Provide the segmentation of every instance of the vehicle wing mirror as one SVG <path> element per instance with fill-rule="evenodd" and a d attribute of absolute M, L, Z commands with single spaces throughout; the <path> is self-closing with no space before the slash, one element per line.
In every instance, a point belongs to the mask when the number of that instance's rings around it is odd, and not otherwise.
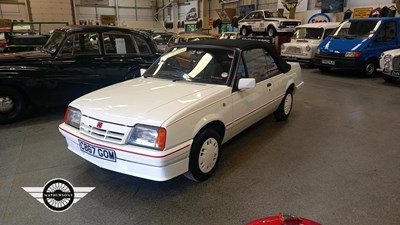
<path fill-rule="evenodd" d="M 240 79 L 239 80 L 238 85 L 238 89 L 240 90 L 254 88 L 256 83 L 255 80 L 255 78 L 242 78 Z"/>
<path fill-rule="evenodd" d="M 143 76 L 146 71 L 146 69 L 142 68 L 140 70 L 140 75 Z"/>

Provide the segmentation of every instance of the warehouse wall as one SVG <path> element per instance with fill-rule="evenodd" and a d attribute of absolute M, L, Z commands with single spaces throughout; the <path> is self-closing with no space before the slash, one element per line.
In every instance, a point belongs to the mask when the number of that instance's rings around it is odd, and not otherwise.
<path fill-rule="evenodd" d="M 96 24 L 96 22 L 99 22 L 101 15 L 112 15 L 120 17 L 118 22 L 117 20 L 117 25 L 126 27 L 143 28 L 148 28 L 161 26 L 155 20 L 154 10 L 152 1 L 144 0 L 109 0 L 109 4 L 106 6 L 82 5 L 80 0 L 75 0 L 76 5 L 76 9 L 77 23 L 80 20 L 86 20 L 90 23 Z"/>
<path fill-rule="evenodd" d="M 347 0 L 347 7 L 355 7 L 372 6 L 381 6 L 389 5 L 389 6 L 393 4 L 393 1 L 391 0 Z"/>
<path fill-rule="evenodd" d="M 101 15 L 112 15 L 119 16 L 119 21 L 117 21 L 117 25 L 121 26 L 143 28 L 158 27 L 162 27 L 165 21 L 174 21 L 174 12 L 173 7 L 167 7 L 163 10 L 162 7 L 167 5 L 172 1 L 182 4 L 188 0 L 108 0 L 108 6 L 83 6 L 80 0 L 72 0 L 75 4 L 76 17 L 76 21 L 83 20 L 90 21 L 94 24 L 99 21 Z M 73 22 L 71 0 L 29 0 L 30 3 L 33 21 L 62 21 Z M 216 19 L 219 18 L 216 10 L 223 8 L 237 8 L 242 5 L 255 4 L 257 9 L 277 9 L 279 0 L 241 0 L 227 4 L 220 4 L 218 0 L 198 0 L 198 8 L 200 17 L 203 21 L 203 27 L 208 28 L 208 18 Z M 19 4 L 8 4 L 0 3 L 0 18 L 29 21 L 28 11 L 24 0 L 18 0 Z M 353 9 L 356 7 L 363 7 L 368 6 L 372 7 L 393 5 L 392 0 L 347 0 L 347 4 L 345 10 L 348 8 Z M 308 17 L 308 13 L 297 13 L 296 17 L 305 21 Z M 340 12 L 336 17 L 341 18 Z M 314 0 L 302 0 L 310 2 Z"/>
<path fill-rule="evenodd" d="M 24 0 L 18 0 L 19 3 L 22 3 L 20 4 L 10 4 L 0 3 L 0 18 L 4 19 L 19 20 L 17 21 L 21 20 L 28 21 L 29 19 L 26 6 Z"/>
<path fill-rule="evenodd" d="M 72 15 L 71 4 L 70 0 L 31 0 L 30 2 L 32 14 L 32 20 L 36 22 L 60 22 L 58 21 L 72 23 Z"/>

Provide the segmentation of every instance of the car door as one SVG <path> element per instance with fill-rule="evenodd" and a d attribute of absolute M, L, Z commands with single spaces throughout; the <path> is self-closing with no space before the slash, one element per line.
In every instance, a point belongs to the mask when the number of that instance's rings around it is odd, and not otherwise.
<path fill-rule="evenodd" d="M 257 13 L 256 11 L 254 12 L 252 12 L 245 17 L 245 22 L 253 28 L 251 29 L 254 29 L 256 18 L 255 18 Z"/>
<path fill-rule="evenodd" d="M 145 39 L 137 35 L 127 33 L 113 32 L 106 32 L 102 34 L 104 50 L 104 55 L 102 60 L 97 67 L 98 72 L 102 77 L 105 85 L 113 84 L 140 76 L 140 68 L 146 69 L 156 60 L 156 54 L 151 49 Z"/>
<path fill-rule="evenodd" d="M 51 63 L 54 73 L 57 74 L 57 88 L 52 91 L 52 102 L 62 104 L 67 103 L 82 95 L 98 89 L 103 86 L 99 83 L 100 75 L 97 73 L 95 61 L 101 59 L 101 51 L 100 53 L 98 38 L 99 34 L 95 32 L 83 32 L 71 34 L 66 38 L 53 61 Z"/>
<path fill-rule="evenodd" d="M 264 15 L 262 11 L 258 11 L 258 13 L 257 11 L 254 17 L 254 20 L 255 22 L 253 26 L 254 26 L 253 31 L 261 32 L 265 31 L 266 27 L 265 29 L 264 22 Z"/>
<path fill-rule="evenodd" d="M 280 76 L 279 78 L 280 73 L 272 57 L 262 48 L 243 51 L 238 67 L 236 79 L 245 78 L 254 78 L 256 82 L 256 86 L 253 88 L 235 91 L 232 95 L 233 107 L 234 133 L 237 133 L 241 131 L 274 111 L 279 103 L 280 90 L 280 86 L 282 82 Z"/>

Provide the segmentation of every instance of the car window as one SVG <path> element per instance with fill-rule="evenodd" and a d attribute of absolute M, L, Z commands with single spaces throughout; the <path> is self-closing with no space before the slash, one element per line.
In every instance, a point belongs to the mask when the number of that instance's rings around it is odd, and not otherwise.
<path fill-rule="evenodd" d="M 140 54 L 149 54 L 151 53 L 150 48 L 146 41 L 143 39 L 139 37 L 135 37 L 135 39 L 137 46 L 138 49 Z"/>
<path fill-rule="evenodd" d="M 171 79 L 176 81 L 180 80 L 188 82 L 194 82 L 214 84 L 226 85 L 231 68 L 234 55 L 234 51 L 230 50 L 209 48 L 196 47 L 190 48 L 183 47 L 181 48 L 177 48 L 163 55 L 145 72 L 144 77 L 150 77 L 165 79 Z"/>
<path fill-rule="evenodd" d="M 100 54 L 99 49 L 99 44 L 98 35 L 97 33 L 93 34 L 89 33 L 83 33 L 79 34 L 76 34 L 74 38 L 73 47 L 73 54 L 76 55 L 96 54 Z"/>
<path fill-rule="evenodd" d="M 332 32 L 332 31 L 336 29 L 333 28 L 329 28 L 325 30 L 323 38 L 324 39 L 329 36 Z"/>
<path fill-rule="evenodd" d="M 253 19 L 255 15 L 256 12 L 254 12 L 250 13 L 248 16 L 247 15 L 245 19 Z"/>
<path fill-rule="evenodd" d="M 98 34 L 96 33 L 82 33 L 78 34 L 75 34 L 68 37 L 65 42 L 63 47 L 60 52 L 61 55 L 71 54 L 72 55 L 98 55 L 100 54 L 99 45 Z"/>
<path fill-rule="evenodd" d="M 396 34 L 396 23 L 393 21 L 389 21 L 384 24 L 377 35 L 376 40 L 381 42 L 395 40 Z"/>
<path fill-rule="evenodd" d="M 128 34 L 114 33 L 103 33 L 103 40 L 104 44 L 105 54 L 132 54 L 137 53 L 132 37 Z"/>
<path fill-rule="evenodd" d="M 47 51 L 52 53 L 56 52 L 56 51 L 61 45 L 63 41 L 66 34 L 65 32 L 57 31 L 53 33 L 47 42 L 43 47 L 43 49 Z"/>
<path fill-rule="evenodd" d="M 64 44 L 61 50 L 60 49 L 60 54 L 63 55 L 69 54 L 72 55 L 73 51 L 72 52 L 73 48 L 73 45 L 74 35 L 69 36 L 67 39 L 66 39 Z"/>
<path fill-rule="evenodd" d="M 279 72 L 278 68 L 273 58 L 263 49 L 251 49 L 253 50 L 248 50 L 243 52 L 243 56 L 246 63 L 249 78 L 255 78 L 257 83 L 262 81 L 273 76 L 277 75 Z"/>
<path fill-rule="evenodd" d="M 100 54 L 99 47 L 98 38 L 98 34 L 96 33 L 83 33 L 79 34 L 76 34 L 74 38 L 73 47 L 73 54 L 76 55 L 98 54 Z"/>
<path fill-rule="evenodd" d="M 170 46 L 174 45 L 175 42 L 176 44 L 176 38 L 177 40 L 176 36 L 172 36 L 170 40 L 169 40 L 167 45 Z"/>
<path fill-rule="evenodd" d="M 264 12 L 257 12 L 254 17 L 255 19 L 259 19 L 264 18 L 263 13 Z"/>

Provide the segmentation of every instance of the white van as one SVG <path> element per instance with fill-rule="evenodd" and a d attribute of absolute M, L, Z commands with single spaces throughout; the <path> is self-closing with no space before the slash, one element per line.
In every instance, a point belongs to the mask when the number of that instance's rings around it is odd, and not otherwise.
<path fill-rule="evenodd" d="M 313 59 L 317 48 L 324 38 L 325 38 L 341 23 L 337 22 L 328 22 L 326 23 L 313 23 L 297 26 L 295 31 L 291 39 L 291 42 L 282 44 L 281 47 L 281 55 L 285 60 L 290 61 L 294 61 L 304 63 L 312 63 L 312 59 Z"/>

